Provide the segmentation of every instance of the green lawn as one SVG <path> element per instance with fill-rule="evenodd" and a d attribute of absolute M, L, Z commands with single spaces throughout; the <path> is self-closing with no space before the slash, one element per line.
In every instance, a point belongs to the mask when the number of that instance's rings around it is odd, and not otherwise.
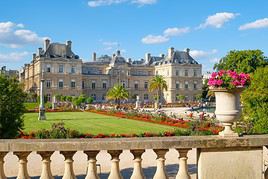
<path fill-rule="evenodd" d="M 46 114 L 47 120 L 43 121 L 38 121 L 38 113 L 26 113 L 24 116 L 24 125 L 25 123 L 24 130 L 25 132 L 36 131 L 40 129 L 47 129 L 51 128 L 52 123 L 64 122 L 65 127 L 76 130 L 83 133 L 100 134 L 100 133 L 107 134 L 134 134 L 132 133 L 139 134 L 145 132 L 153 132 L 155 133 L 167 131 L 173 131 L 175 127 L 172 127 L 156 124 L 128 119 L 120 118 L 92 113 L 86 112 L 59 112 L 55 113 L 51 112 Z"/>

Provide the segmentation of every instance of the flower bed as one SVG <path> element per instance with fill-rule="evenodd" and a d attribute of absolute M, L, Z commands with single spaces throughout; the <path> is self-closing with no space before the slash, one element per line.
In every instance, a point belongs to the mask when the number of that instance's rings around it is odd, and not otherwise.
<path fill-rule="evenodd" d="M 183 120 L 183 118 L 175 119 L 177 118 L 172 118 L 162 113 L 155 115 L 148 113 L 129 112 L 127 113 L 120 111 L 116 111 L 112 110 L 110 111 L 106 110 L 102 110 L 90 109 L 91 110 L 87 110 L 87 112 L 91 112 L 103 115 L 111 116 L 135 120 L 149 122 L 164 125 L 181 128 L 188 129 L 192 127 L 193 125 L 193 121 L 187 120 Z M 218 134 L 218 133 L 222 128 L 218 126 L 212 126 L 210 122 L 205 122 L 205 121 L 201 123 L 203 125 L 197 124 L 194 125 L 195 129 L 193 130 L 202 131 L 209 131 L 213 133 L 214 134 Z"/>

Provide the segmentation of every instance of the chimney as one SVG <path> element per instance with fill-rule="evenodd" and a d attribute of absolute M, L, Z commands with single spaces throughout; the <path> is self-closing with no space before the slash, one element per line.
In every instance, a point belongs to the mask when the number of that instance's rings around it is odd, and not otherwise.
<path fill-rule="evenodd" d="M 120 50 L 117 50 L 117 56 L 120 56 Z"/>
<path fill-rule="evenodd" d="M 73 42 L 69 40 L 66 42 L 66 46 L 70 49 L 71 49 L 72 43 Z"/>
<path fill-rule="evenodd" d="M 36 58 L 36 53 L 33 53 L 32 56 L 32 57 L 33 62 Z"/>
<path fill-rule="evenodd" d="M 96 52 L 93 52 L 92 57 L 92 59 L 95 63 L 96 59 Z"/>
<path fill-rule="evenodd" d="M 40 57 L 42 54 L 42 48 L 38 48 L 37 55 L 38 56 Z"/>
<path fill-rule="evenodd" d="M 190 51 L 189 47 L 188 49 L 187 47 L 186 51 L 189 56 Z"/>
<path fill-rule="evenodd" d="M 148 64 L 149 64 L 151 58 L 151 54 L 150 53 L 146 53 L 145 56 L 145 63 Z"/>
<path fill-rule="evenodd" d="M 46 51 L 48 49 L 50 42 L 50 40 L 49 39 L 45 39 L 44 44 L 44 50 Z"/>
<path fill-rule="evenodd" d="M 174 53 L 174 48 L 172 47 L 168 49 L 168 58 L 171 59 Z"/>

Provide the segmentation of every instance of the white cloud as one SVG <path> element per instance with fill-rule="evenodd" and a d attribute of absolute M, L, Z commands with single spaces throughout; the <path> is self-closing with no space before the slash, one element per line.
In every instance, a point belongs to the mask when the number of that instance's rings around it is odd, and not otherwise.
<path fill-rule="evenodd" d="M 142 42 L 145 44 L 158 44 L 163 43 L 169 41 L 169 38 L 165 36 L 159 35 L 147 35 L 146 37 L 142 38 Z"/>
<path fill-rule="evenodd" d="M 259 19 L 253 22 L 245 24 L 239 27 L 239 30 L 244 30 L 253 29 L 264 28 L 268 28 L 268 18 L 262 18 L 264 19 Z"/>
<path fill-rule="evenodd" d="M 190 29 L 189 27 L 181 28 L 173 27 L 175 28 L 168 28 L 164 31 L 163 35 L 164 33 L 164 36 L 168 37 L 181 35 L 182 34 L 187 33 L 191 30 Z"/>
<path fill-rule="evenodd" d="M 211 58 L 209 61 L 209 62 L 214 63 L 218 63 L 220 60 L 220 58 Z"/>
<path fill-rule="evenodd" d="M 168 28 L 163 31 L 162 35 L 148 35 L 141 39 L 142 43 L 147 44 L 157 44 L 164 43 L 169 41 L 171 37 L 178 36 L 189 32 L 190 30 L 190 28 L 188 27 L 181 28 L 175 27 L 171 27 L 173 28 Z"/>
<path fill-rule="evenodd" d="M 215 49 L 214 49 L 210 51 L 196 50 L 191 50 L 190 53 L 191 56 L 196 59 L 205 58 L 206 58 L 217 53 L 219 51 Z"/>
<path fill-rule="evenodd" d="M 158 1 L 156 0 L 132 0 L 132 4 L 133 3 L 140 5 L 149 5 L 154 4 Z"/>
<path fill-rule="evenodd" d="M 8 63 L 17 62 L 24 59 L 24 58 L 30 54 L 29 52 L 25 51 L 23 52 L 13 52 L 5 54 L 1 53 L 0 54 L 0 63 Z"/>
<path fill-rule="evenodd" d="M 16 24 L 12 22 L 0 22 L 0 44 L 13 48 L 21 47 L 22 46 L 28 44 L 40 44 L 46 37 L 41 37 L 39 36 L 34 32 L 30 30 L 26 29 L 24 29 L 24 25 L 22 24 Z"/>
<path fill-rule="evenodd" d="M 93 7 L 91 8 L 102 6 L 107 6 L 111 5 L 124 3 L 129 2 L 136 4 L 138 4 L 140 6 L 146 5 L 150 5 L 155 3 L 158 1 L 156 0 L 92 0 L 88 1 L 88 6 Z"/>
<path fill-rule="evenodd" d="M 202 28 L 211 27 L 220 28 L 227 22 L 239 15 L 238 13 L 220 12 L 222 13 L 217 13 L 213 15 L 207 17 L 206 21 L 199 26 L 198 28 Z"/>
<path fill-rule="evenodd" d="M 118 46 L 120 44 L 117 42 L 105 41 L 101 43 L 105 46 Z"/>

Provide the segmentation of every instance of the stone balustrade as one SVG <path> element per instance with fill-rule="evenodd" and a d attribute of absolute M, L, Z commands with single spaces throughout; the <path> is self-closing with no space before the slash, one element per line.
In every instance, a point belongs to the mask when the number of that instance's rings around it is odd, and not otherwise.
<path fill-rule="evenodd" d="M 87 139 L 65 139 L 53 140 L 47 139 L 43 140 L 35 139 L 25 140 L 21 139 L 9 140 L 0 139 L 0 179 L 6 179 L 4 168 L 4 158 L 8 152 L 11 152 L 19 158 L 17 179 L 30 179 L 27 167 L 27 157 L 31 152 L 35 151 L 42 157 L 42 170 L 40 173 L 40 179 L 54 179 L 53 174 L 51 171 L 51 162 L 50 157 L 55 151 L 59 151 L 64 157 L 64 170 L 63 179 L 75 179 L 76 175 L 73 169 L 73 156 L 78 151 L 82 151 L 88 156 L 87 173 L 85 173 L 86 179 L 99 179 L 97 172 L 96 161 L 96 157 L 101 150 L 106 150 L 111 157 L 111 168 L 108 179 L 121 179 L 123 178 L 120 172 L 120 161 L 119 157 L 123 150 L 128 150 L 134 155 L 133 166 L 133 171 L 131 179 L 145 179 L 142 167 L 142 155 L 146 149 L 153 149 L 157 157 L 150 160 L 155 160 L 156 172 L 149 178 L 158 179 L 164 179 L 168 178 L 165 168 L 165 156 L 169 149 L 174 149 L 179 153 L 177 155 L 179 168 L 175 179 L 190 179 L 187 162 L 187 153 L 195 147 L 197 150 L 198 179 L 208 178 L 212 179 L 229 178 L 236 178 L 251 179 L 263 178 L 267 179 L 267 173 L 264 169 L 263 148 L 268 145 L 268 135 L 260 135 L 256 136 L 232 137 L 226 138 L 215 136 L 200 136 L 178 137 L 173 137 L 133 138 Z"/>

